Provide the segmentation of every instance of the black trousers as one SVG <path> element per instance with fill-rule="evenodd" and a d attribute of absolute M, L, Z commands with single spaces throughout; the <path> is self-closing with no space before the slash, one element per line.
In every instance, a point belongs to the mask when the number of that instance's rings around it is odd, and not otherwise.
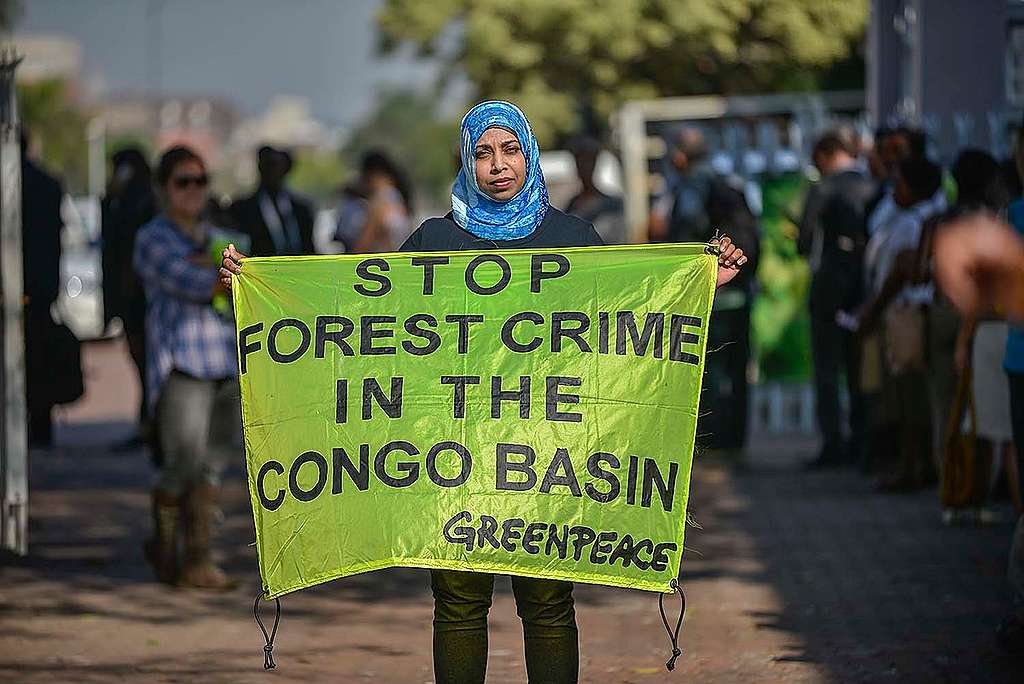
<path fill-rule="evenodd" d="M 434 623 L 434 658 L 435 680 L 438 684 L 482 684 L 485 680 L 488 651 L 487 617 L 492 598 L 494 575 L 485 573 L 431 570 L 431 583 L 435 600 Z M 572 593 L 573 586 L 570 582 L 513 576 L 512 583 L 518 614 L 522 620 L 527 671 L 529 682 L 539 684 L 574 684 L 578 681 L 579 659 L 578 635 Z"/>
<path fill-rule="evenodd" d="M 822 456 L 828 460 L 856 459 L 860 457 L 863 446 L 865 424 L 863 399 L 859 387 L 860 363 L 860 348 L 853 334 L 839 327 L 835 321 L 837 307 L 816 303 L 813 295 L 810 312 L 812 352 L 817 424 L 823 439 Z M 850 443 L 845 445 L 842 434 L 842 418 L 840 404 L 840 384 L 844 376 L 850 400 Z"/>
<path fill-rule="evenodd" d="M 1021 485 L 1021 491 L 1024 491 L 1024 373 L 1016 373 L 1007 371 L 1009 381 L 1011 404 L 1011 416 L 1012 432 L 1018 466 L 1018 474 Z"/>
<path fill-rule="evenodd" d="M 745 446 L 748 428 L 748 405 L 749 385 L 747 377 L 747 366 L 750 356 L 750 328 L 751 308 L 749 301 L 743 307 L 734 309 L 714 310 L 711 317 L 697 432 L 697 442 L 700 447 L 714 449 L 741 449 Z"/>
<path fill-rule="evenodd" d="M 1018 474 L 1022 487 L 1024 487 L 1024 373 L 1008 372 L 1010 391 L 1012 429 L 1018 467 Z M 1008 569 L 1008 577 L 1014 596 L 1014 601 L 1018 619 L 1024 621 L 1024 515 L 1018 519 L 1011 548 Z"/>
<path fill-rule="evenodd" d="M 145 334 L 137 331 L 126 331 L 125 335 L 129 353 L 132 361 L 137 371 L 140 383 L 142 397 L 140 403 L 138 417 L 140 429 L 144 430 L 149 418 L 149 413 L 146 398 L 146 357 Z"/>
<path fill-rule="evenodd" d="M 55 404 L 54 389 L 57 370 L 52 358 L 47 357 L 47 336 L 52 333 L 53 325 L 48 306 L 27 306 L 25 310 L 24 329 L 26 372 L 26 405 L 28 416 L 28 436 L 30 444 L 41 446 L 49 446 L 53 439 L 52 410 Z"/>
<path fill-rule="evenodd" d="M 121 320 L 129 354 L 133 364 L 136 368 L 142 390 L 138 416 L 141 433 L 146 433 L 150 417 L 148 405 L 146 401 L 146 355 L 145 332 L 146 301 L 142 295 L 136 291 L 125 296 L 121 308 L 117 313 Z M 135 284 L 134 288 L 141 288 L 141 285 Z"/>

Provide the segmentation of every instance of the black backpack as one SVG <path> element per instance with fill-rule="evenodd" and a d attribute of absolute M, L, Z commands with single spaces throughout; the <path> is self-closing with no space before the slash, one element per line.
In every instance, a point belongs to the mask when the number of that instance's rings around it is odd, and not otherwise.
<path fill-rule="evenodd" d="M 747 287 L 752 284 L 756 270 L 760 247 L 760 224 L 750 208 L 743 190 L 743 181 L 735 177 L 725 177 L 718 175 L 709 175 L 691 182 L 683 192 L 677 193 L 672 209 L 670 229 L 671 240 L 679 242 L 708 242 L 717 235 L 726 235 L 745 252 L 748 261 L 737 278 L 729 285 Z M 703 210 L 694 211 L 694 207 L 682 207 L 682 203 L 692 203 L 702 196 Z"/>

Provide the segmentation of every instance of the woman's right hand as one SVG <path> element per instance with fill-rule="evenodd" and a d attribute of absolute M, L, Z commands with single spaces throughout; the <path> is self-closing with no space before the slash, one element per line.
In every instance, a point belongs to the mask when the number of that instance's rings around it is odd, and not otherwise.
<path fill-rule="evenodd" d="M 220 281 L 229 292 L 232 288 L 232 276 L 241 274 L 241 262 L 247 257 L 235 249 L 234 244 L 229 244 L 227 248 L 223 250 L 222 254 L 223 258 L 221 269 L 219 271 L 221 277 Z"/>

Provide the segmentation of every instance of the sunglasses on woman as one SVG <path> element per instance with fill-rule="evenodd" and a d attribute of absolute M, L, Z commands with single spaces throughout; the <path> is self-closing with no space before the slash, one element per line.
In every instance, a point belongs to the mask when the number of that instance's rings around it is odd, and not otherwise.
<path fill-rule="evenodd" d="M 184 190 L 190 186 L 194 186 L 198 188 L 205 188 L 209 183 L 209 177 L 205 174 L 198 175 L 184 175 L 178 176 L 172 179 L 173 186 L 180 190 Z"/>

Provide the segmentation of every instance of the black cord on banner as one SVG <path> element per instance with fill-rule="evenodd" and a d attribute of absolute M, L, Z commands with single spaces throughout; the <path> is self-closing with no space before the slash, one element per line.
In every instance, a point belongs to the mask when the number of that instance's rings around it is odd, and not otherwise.
<path fill-rule="evenodd" d="M 710 255 L 717 256 L 721 256 L 721 249 L 717 244 L 713 244 L 710 240 L 705 249 L 705 253 Z M 712 240 L 713 241 L 719 240 L 721 236 L 720 234 L 720 230 L 716 228 Z"/>
<path fill-rule="evenodd" d="M 279 626 L 281 615 L 281 604 L 278 598 L 274 599 L 276 606 L 276 613 L 272 629 L 269 635 L 259 615 L 259 606 L 260 602 L 263 598 L 263 594 L 261 593 L 256 596 L 254 604 L 253 612 L 256 622 L 264 636 L 265 644 L 263 648 L 265 656 L 264 666 L 265 670 L 276 669 L 276 664 L 272 654 L 277 631 Z"/>
<path fill-rule="evenodd" d="M 682 624 L 686 606 L 686 599 L 681 586 L 675 578 L 670 581 L 670 587 L 680 596 L 680 610 L 674 631 L 671 628 L 664 607 L 664 600 L 665 594 L 659 594 L 659 608 L 664 627 L 669 636 L 672 648 L 672 656 L 666 663 L 666 667 L 668 671 L 674 670 L 676 660 L 682 653 L 678 646 L 678 639 Z"/>

